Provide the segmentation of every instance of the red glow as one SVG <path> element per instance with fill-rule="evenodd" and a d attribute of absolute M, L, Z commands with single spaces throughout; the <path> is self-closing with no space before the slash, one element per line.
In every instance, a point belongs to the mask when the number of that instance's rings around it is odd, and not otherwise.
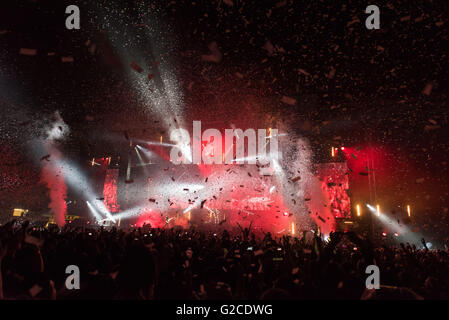
<path fill-rule="evenodd" d="M 103 192 L 104 199 L 104 203 L 109 212 L 113 213 L 119 211 L 120 207 L 117 200 L 117 182 L 119 173 L 119 169 L 107 169 L 106 174 Z"/>
<path fill-rule="evenodd" d="M 382 203 L 382 207 L 387 208 L 395 206 L 400 202 L 412 198 L 414 194 L 420 193 L 420 189 L 415 187 L 411 189 L 409 183 L 421 177 L 423 174 L 416 170 L 408 159 L 409 155 L 404 153 L 403 151 L 393 150 L 384 146 L 361 146 L 355 147 L 345 146 L 344 152 L 348 167 L 348 173 L 351 189 L 351 195 L 352 199 L 362 202 L 371 202 L 375 197 Z"/>
<path fill-rule="evenodd" d="M 49 207 L 53 212 L 55 221 L 58 226 L 63 226 L 65 223 L 65 216 L 67 211 L 66 196 L 67 192 L 67 188 L 64 177 L 63 172 L 60 167 L 55 160 L 60 159 L 61 155 L 60 151 L 56 148 L 54 148 L 52 144 L 48 143 L 46 146 L 47 150 L 49 150 L 54 160 L 52 161 L 45 161 L 42 169 L 41 176 L 41 181 L 45 183 L 48 186 L 50 199 Z"/>
<path fill-rule="evenodd" d="M 347 167 L 346 163 L 342 163 L 337 163 L 321 164 L 317 166 L 318 170 L 318 176 L 321 182 L 321 187 L 324 194 L 328 197 L 332 214 L 336 218 L 350 218 L 351 214 L 351 210 L 350 199 L 347 190 L 349 190 L 349 181 L 347 173 Z"/>
<path fill-rule="evenodd" d="M 262 178 L 257 170 L 256 166 L 248 166 L 244 169 L 238 165 L 207 165 L 203 163 L 194 166 L 186 167 L 182 165 L 178 168 L 192 168 L 202 183 L 213 183 L 223 177 L 233 176 L 232 183 L 223 185 L 213 196 L 209 196 L 200 207 L 201 199 L 195 202 L 182 196 L 179 198 L 175 195 L 171 196 L 169 209 L 160 211 L 150 204 L 151 212 L 147 212 L 138 218 L 137 226 L 148 223 L 156 227 L 165 225 L 166 215 L 171 219 L 169 225 L 198 224 L 220 225 L 226 228 L 232 228 L 238 223 L 242 226 L 248 226 L 251 221 L 254 231 L 262 230 L 278 233 L 286 233 L 292 231 L 292 221 L 297 219 L 297 215 L 309 215 L 319 227 L 322 233 L 326 234 L 335 229 L 335 217 L 350 217 L 350 200 L 346 191 L 349 189 L 347 171 L 341 168 L 339 163 L 319 173 L 321 183 L 314 177 L 313 187 L 307 190 L 304 212 L 290 212 L 290 206 L 284 202 L 293 200 L 284 198 L 282 186 L 276 184 L 276 192 L 269 192 L 276 182 L 267 177 Z M 191 217 L 190 222 L 183 210 L 191 207 Z M 208 142 L 201 143 L 202 151 L 207 151 Z M 333 148 L 336 152 L 341 147 Z M 301 230 L 300 223 L 297 230 Z M 304 199 L 297 199 L 298 202 Z"/>
<path fill-rule="evenodd" d="M 152 228 L 161 228 L 165 225 L 165 221 L 163 215 L 149 210 L 140 215 L 138 220 L 136 223 L 137 228 L 138 227 L 142 227 L 145 223 L 145 225 L 151 225 Z"/>

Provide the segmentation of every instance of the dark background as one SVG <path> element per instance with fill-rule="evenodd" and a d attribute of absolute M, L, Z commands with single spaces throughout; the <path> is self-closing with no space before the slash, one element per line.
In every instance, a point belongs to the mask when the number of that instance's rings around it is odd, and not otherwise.
<path fill-rule="evenodd" d="M 156 68 L 154 62 L 163 61 L 164 67 L 168 65 L 182 93 L 183 113 L 166 116 L 182 116 L 186 121 L 201 120 L 208 125 L 226 129 L 232 122 L 238 127 L 275 127 L 277 119 L 289 123 L 300 134 L 309 139 L 317 162 L 329 161 L 330 146 L 379 149 L 383 167 L 379 168 L 380 190 L 392 206 L 405 200 L 436 218 L 448 212 L 447 154 L 449 150 L 447 126 L 448 116 L 448 3 L 443 1 L 291 1 L 77 1 L 3 1 L 0 5 L 0 122 L 1 168 L 0 206 L 5 210 L 24 203 L 33 208 L 46 207 L 45 190 L 39 186 L 39 164 L 31 159 L 27 142 L 43 134 L 42 130 L 57 109 L 70 128 L 70 134 L 62 146 L 66 154 L 83 164 L 95 156 L 120 155 L 127 144 L 123 131 L 136 138 L 157 139 L 168 131 L 137 96 L 129 76 L 130 62 L 136 60 L 145 68 L 144 74 Z M 81 30 L 65 30 L 65 6 L 77 4 L 81 11 Z M 381 11 L 381 30 L 365 29 L 365 6 L 377 4 Z M 208 45 L 215 40 L 224 58 L 217 64 L 203 61 L 200 56 L 208 53 Z M 18 55 L 20 48 L 36 48 L 37 56 Z M 296 99 L 295 106 L 281 102 L 283 95 Z M 73 56 L 74 63 L 62 63 L 61 56 Z M 271 54 L 263 48 L 268 40 L 275 49 Z M 426 86 L 432 88 L 429 95 L 422 91 Z"/>

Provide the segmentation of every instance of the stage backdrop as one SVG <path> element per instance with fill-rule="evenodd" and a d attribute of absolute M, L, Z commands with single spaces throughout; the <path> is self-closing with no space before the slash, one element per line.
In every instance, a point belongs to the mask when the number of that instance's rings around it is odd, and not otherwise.
<path fill-rule="evenodd" d="M 321 183 L 321 188 L 324 194 L 328 196 L 330 209 L 335 218 L 351 218 L 351 206 L 349 194 L 349 188 L 348 167 L 346 162 L 335 162 L 333 163 L 324 163 L 316 165 L 317 171 L 317 175 Z"/>

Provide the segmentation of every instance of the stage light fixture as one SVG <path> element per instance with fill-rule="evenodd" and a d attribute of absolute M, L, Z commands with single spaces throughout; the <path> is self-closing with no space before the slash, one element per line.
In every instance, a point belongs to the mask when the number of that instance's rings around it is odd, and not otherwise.
<path fill-rule="evenodd" d="M 356 205 L 357 216 L 360 217 L 361 215 L 361 209 L 359 204 Z"/>

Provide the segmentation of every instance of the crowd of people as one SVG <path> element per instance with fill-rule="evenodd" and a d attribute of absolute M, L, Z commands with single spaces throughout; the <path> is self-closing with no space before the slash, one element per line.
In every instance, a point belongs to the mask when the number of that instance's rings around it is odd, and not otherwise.
<path fill-rule="evenodd" d="M 430 250 L 424 243 L 420 248 L 407 243 L 396 246 L 375 246 L 368 239 L 351 232 L 344 233 L 338 232 L 331 233 L 327 241 L 317 233 L 305 232 L 297 237 L 285 236 L 275 237 L 269 233 L 257 237 L 249 227 L 217 233 L 200 231 L 194 228 L 186 229 L 163 228 L 155 229 L 148 225 L 133 229 L 75 227 L 71 226 L 43 228 L 34 226 L 28 222 L 12 221 L 0 226 L 0 299 L 120 299 L 238 300 L 247 299 L 277 300 L 312 299 L 449 299 L 449 252 L 444 250 Z M 380 272 L 380 289 L 366 289 L 367 265 L 378 265 Z M 67 275 L 66 268 L 70 265 L 76 265 L 80 271 L 80 288 L 69 290 L 66 284 Z"/>

